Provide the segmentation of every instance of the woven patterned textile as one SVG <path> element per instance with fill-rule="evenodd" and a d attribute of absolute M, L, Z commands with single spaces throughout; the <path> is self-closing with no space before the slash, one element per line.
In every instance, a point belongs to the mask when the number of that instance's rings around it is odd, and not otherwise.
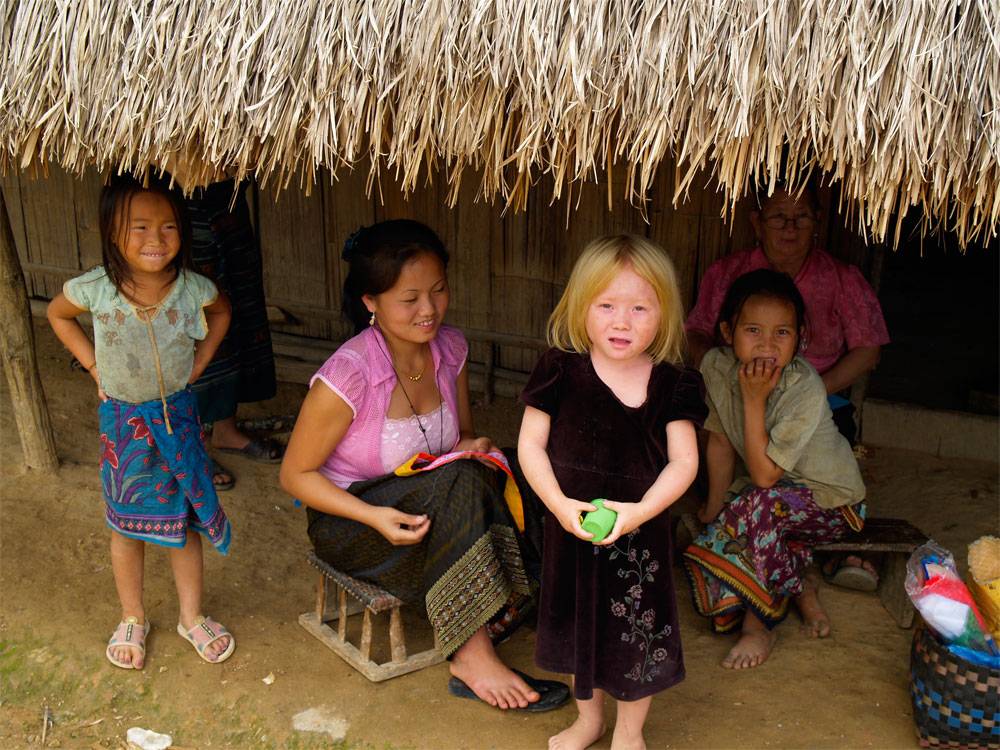
<path fill-rule="evenodd" d="M 911 682 L 910 689 L 916 727 L 920 743 L 923 747 L 971 748 L 1000 749 L 1000 671 L 972 663 L 953 654 L 925 627 L 920 627 L 915 634 L 911 650 Z"/>
<path fill-rule="evenodd" d="M 319 559 L 311 550 L 307 556 L 308 562 L 314 567 L 362 602 L 376 613 L 388 610 L 403 605 L 404 602 L 373 584 L 353 578 L 335 569 L 327 563 Z"/>

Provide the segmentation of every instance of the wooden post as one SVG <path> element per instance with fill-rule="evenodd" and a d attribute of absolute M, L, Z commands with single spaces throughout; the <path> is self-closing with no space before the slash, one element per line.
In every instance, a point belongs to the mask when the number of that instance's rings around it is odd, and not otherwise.
<path fill-rule="evenodd" d="M 31 468 L 51 470 L 59 466 L 46 400 L 37 367 L 32 321 L 25 280 L 17 254 L 5 200 L 0 190 L 0 268 L 2 279 L 0 291 L 0 349 L 26 465 Z"/>
<path fill-rule="evenodd" d="M 407 655 L 402 620 L 399 607 L 392 607 L 390 615 L 390 628 L 389 633 L 391 652 L 391 658 L 394 663 L 405 663 Z"/>
<path fill-rule="evenodd" d="M 370 661 L 371 648 L 372 644 L 372 632 L 373 628 L 372 617 L 373 613 L 370 608 L 365 607 L 360 645 L 360 652 L 362 661 L 366 662 Z"/>
<path fill-rule="evenodd" d="M 346 633 L 348 613 L 347 598 L 347 593 L 345 588 L 338 586 L 338 605 L 339 609 L 338 630 L 338 637 L 341 642 L 346 641 Z"/>
<path fill-rule="evenodd" d="M 316 607 L 316 622 L 317 626 L 323 625 L 326 605 L 327 589 L 327 577 L 320 571 Z"/>

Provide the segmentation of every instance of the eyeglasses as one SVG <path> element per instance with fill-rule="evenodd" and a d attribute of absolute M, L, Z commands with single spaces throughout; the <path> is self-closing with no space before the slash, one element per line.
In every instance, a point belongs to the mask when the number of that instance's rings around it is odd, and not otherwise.
<path fill-rule="evenodd" d="M 806 215 L 802 215 L 794 217 L 786 217 L 783 215 L 779 214 L 764 218 L 764 223 L 768 228 L 782 230 L 787 226 L 788 222 L 792 222 L 797 229 L 810 229 L 815 225 L 816 221 L 814 217 Z"/>

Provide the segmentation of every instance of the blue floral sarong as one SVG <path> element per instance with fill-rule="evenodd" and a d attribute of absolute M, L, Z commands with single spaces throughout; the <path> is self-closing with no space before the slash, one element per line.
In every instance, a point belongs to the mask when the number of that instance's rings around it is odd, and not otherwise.
<path fill-rule="evenodd" d="M 100 466 L 106 504 L 106 523 L 115 531 L 125 536 L 176 548 L 185 547 L 188 527 L 204 534 L 223 555 L 228 551 L 231 539 L 230 523 L 220 505 L 212 480 L 211 462 L 204 447 L 194 392 L 188 387 L 166 398 L 166 411 L 169 416 L 170 432 L 164 419 L 164 402 L 157 399 L 136 405 L 111 398 L 100 404 L 99 413 L 102 448 Z"/>

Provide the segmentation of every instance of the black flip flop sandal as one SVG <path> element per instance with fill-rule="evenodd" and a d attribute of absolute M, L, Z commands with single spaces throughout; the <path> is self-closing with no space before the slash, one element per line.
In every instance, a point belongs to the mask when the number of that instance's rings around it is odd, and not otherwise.
<path fill-rule="evenodd" d="M 557 681 L 534 678 L 513 668 L 512 671 L 524 680 L 532 690 L 539 693 L 540 697 L 538 701 L 534 702 L 523 708 L 515 707 L 505 710 L 531 712 L 541 712 L 557 708 L 567 702 L 570 696 L 570 688 L 565 684 Z M 449 691 L 453 696 L 484 702 L 465 682 L 456 677 L 451 677 L 448 684 Z"/>

